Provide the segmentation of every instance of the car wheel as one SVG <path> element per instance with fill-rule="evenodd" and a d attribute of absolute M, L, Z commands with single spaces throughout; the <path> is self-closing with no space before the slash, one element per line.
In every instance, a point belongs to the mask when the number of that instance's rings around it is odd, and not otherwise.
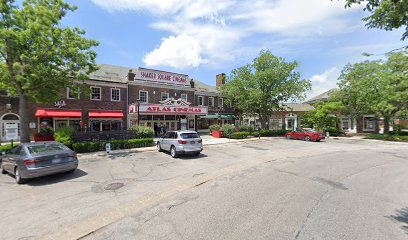
<path fill-rule="evenodd" d="M 15 180 L 17 184 L 23 184 L 25 181 L 25 179 L 21 178 L 19 169 L 17 168 L 19 167 L 16 167 L 15 172 Z"/>
<path fill-rule="evenodd" d="M 287 140 L 288 139 L 292 139 L 291 135 L 286 135 Z"/>
<path fill-rule="evenodd" d="M 162 152 L 162 149 L 160 143 L 157 143 L 157 148 L 158 152 Z"/>
<path fill-rule="evenodd" d="M 304 140 L 306 141 L 310 141 L 311 140 L 310 136 L 305 136 Z"/>
<path fill-rule="evenodd" d="M 171 157 L 176 158 L 177 156 L 177 154 L 176 149 L 173 145 L 170 150 L 170 153 Z"/>

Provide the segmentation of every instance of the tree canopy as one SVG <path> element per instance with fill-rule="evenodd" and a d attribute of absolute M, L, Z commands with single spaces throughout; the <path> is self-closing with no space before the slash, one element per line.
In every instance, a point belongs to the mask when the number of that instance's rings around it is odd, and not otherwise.
<path fill-rule="evenodd" d="M 362 19 L 365 21 L 368 28 L 375 28 L 384 29 L 388 31 L 404 27 L 405 31 L 402 35 L 401 40 L 405 40 L 408 36 L 408 0 L 369 0 L 365 1 L 359 0 L 346 0 L 346 7 L 350 7 L 354 4 L 365 4 L 364 11 L 367 11 L 371 13 L 371 15 Z"/>
<path fill-rule="evenodd" d="M 315 109 L 305 113 L 302 117 L 302 125 L 307 126 L 326 131 L 335 131 L 338 121 L 338 116 L 337 118 L 338 113 L 341 113 L 345 111 L 344 105 L 340 102 L 334 102 L 331 101 L 327 102 L 321 102 L 315 105 Z"/>
<path fill-rule="evenodd" d="M 250 116 L 259 116 L 263 128 L 272 112 L 281 109 L 280 104 L 292 100 L 304 99 L 306 91 L 311 88 L 311 84 L 309 80 L 301 79 L 300 73 L 295 70 L 298 65 L 296 61 L 290 62 L 286 62 L 283 58 L 275 56 L 268 50 L 262 50 L 252 63 L 236 69 L 232 70 L 221 90 L 221 94 L 227 97 L 227 101 L 232 102 L 234 106 L 241 112 Z"/>
<path fill-rule="evenodd" d="M 68 12 L 74 11 L 76 7 L 70 5 L 62 0 L 24 0 L 21 5 L 17 5 L 14 0 L 1 0 L 0 5 L 0 88 L 8 91 L 11 95 L 18 96 L 20 102 L 19 111 L 21 126 L 21 141 L 28 141 L 27 99 L 43 103 L 55 101 L 59 98 L 62 90 L 74 84 L 76 80 L 86 79 L 89 73 L 96 70 L 95 58 L 97 54 L 91 49 L 99 43 L 84 37 L 85 31 L 78 28 L 73 28 L 62 26 L 61 21 Z"/>
<path fill-rule="evenodd" d="M 388 60 L 367 61 L 351 65 L 350 63 L 344 68 L 339 78 L 338 84 L 340 91 L 335 94 L 334 98 L 343 102 L 351 114 L 358 117 L 368 113 L 374 113 L 378 116 L 384 117 L 385 127 L 387 133 L 389 120 L 394 116 L 406 114 L 408 102 L 408 55 L 406 51 L 390 54 Z"/>

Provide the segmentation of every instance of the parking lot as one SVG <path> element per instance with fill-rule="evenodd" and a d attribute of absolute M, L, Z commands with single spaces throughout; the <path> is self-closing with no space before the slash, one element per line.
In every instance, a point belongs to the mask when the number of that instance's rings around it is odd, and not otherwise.
<path fill-rule="evenodd" d="M 299 198 L 297 203 L 285 204 L 294 211 L 282 216 L 279 229 L 272 229 L 275 237 L 290 238 L 295 236 L 306 239 L 312 239 L 313 235 L 308 235 L 307 229 L 317 229 L 322 226 L 332 227 L 333 221 L 346 224 L 347 219 L 336 219 L 337 209 L 342 209 L 354 202 L 358 208 L 355 212 L 357 218 L 364 217 L 365 227 L 356 231 L 354 237 L 361 237 L 365 230 L 371 227 L 382 228 L 371 237 L 393 236 L 389 239 L 400 239 L 407 236 L 406 222 L 396 220 L 391 217 L 408 206 L 408 144 L 360 140 L 334 139 L 319 143 L 290 140 L 278 138 L 267 139 L 207 146 L 199 157 L 186 156 L 174 159 L 167 154 L 154 151 L 123 153 L 105 156 L 97 153 L 81 156 L 78 170 L 72 174 L 62 174 L 35 179 L 24 185 L 16 185 L 12 176 L 0 175 L 0 194 L 1 214 L 5 220 L 0 223 L 1 234 L 0 239 L 75 239 L 86 237 L 93 239 L 105 239 L 110 235 L 122 240 L 131 233 L 141 219 L 129 221 L 129 217 L 147 215 L 158 206 L 177 203 L 178 196 L 185 196 L 195 189 L 200 190 L 207 189 L 193 198 L 196 204 L 200 204 L 200 198 L 205 199 L 215 186 L 209 182 L 217 182 L 220 191 L 210 195 L 218 197 L 207 201 L 224 201 L 229 198 L 225 189 L 238 187 L 235 181 L 264 185 L 266 177 L 271 186 L 266 194 L 273 202 L 278 195 L 290 196 L 302 193 L 311 198 Z M 304 221 L 312 216 L 308 215 L 311 206 L 317 206 L 315 200 L 332 212 L 331 219 L 328 212 L 321 212 L 321 217 L 329 219 L 325 224 L 318 222 L 309 226 Z M 340 191 L 343 195 L 322 204 L 319 198 L 326 191 Z M 153 225 L 147 224 L 139 239 L 149 239 L 155 232 Z M 347 225 L 336 228 L 339 234 L 346 233 Z M 184 239 L 194 238 L 189 231 L 184 228 Z M 207 235 L 216 239 L 223 230 Z M 268 208 L 274 209 L 286 203 L 280 202 Z M 291 222 L 289 214 L 299 213 Z M 173 238 L 169 231 L 168 239 L 179 239 L 175 234 Z M 312 186 L 303 185 L 310 180 L 314 181 Z M 266 190 L 254 191 L 254 197 Z M 368 205 L 364 205 L 365 198 L 369 200 Z M 204 233 L 208 229 L 197 228 Z M 182 227 L 186 224 L 178 220 Z M 283 174 L 286 178 L 278 179 Z M 158 226 L 163 223 L 153 222 Z M 116 223 L 127 227 L 121 228 Z M 227 235 L 233 239 L 235 235 Z M 347 215 L 338 215 L 343 218 Z"/>

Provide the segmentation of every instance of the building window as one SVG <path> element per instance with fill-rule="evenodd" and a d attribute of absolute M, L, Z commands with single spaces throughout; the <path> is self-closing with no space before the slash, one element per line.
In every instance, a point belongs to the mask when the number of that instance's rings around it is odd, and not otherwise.
<path fill-rule="evenodd" d="M 280 117 L 279 119 L 275 118 L 276 119 L 270 119 L 270 123 L 269 128 L 272 130 L 281 130 L 282 128 L 282 120 Z"/>
<path fill-rule="evenodd" d="M 208 106 L 209 106 L 213 107 L 214 105 L 214 97 L 209 97 L 208 100 Z"/>
<path fill-rule="evenodd" d="M 122 130 L 122 121 L 120 120 L 91 120 L 90 123 L 90 127 L 92 132 L 113 131 L 117 131 Z"/>
<path fill-rule="evenodd" d="M 78 88 L 76 91 L 74 89 L 67 87 L 67 99 L 79 99 L 80 97 L 80 93 Z"/>
<path fill-rule="evenodd" d="M 224 103 L 223 98 L 218 98 L 218 107 L 223 107 Z"/>
<path fill-rule="evenodd" d="M 101 87 L 91 87 L 91 98 L 89 99 L 94 100 L 101 100 Z"/>
<path fill-rule="evenodd" d="M 363 119 L 363 127 L 364 131 L 374 131 L 375 129 L 375 117 L 373 116 L 364 116 Z"/>
<path fill-rule="evenodd" d="M 200 106 L 204 106 L 204 97 L 202 96 L 198 96 L 198 105 Z"/>
<path fill-rule="evenodd" d="M 112 88 L 111 91 L 111 101 L 120 101 L 120 89 Z"/>
<path fill-rule="evenodd" d="M 169 93 L 163 92 L 161 92 L 161 101 L 164 101 L 169 98 Z"/>
<path fill-rule="evenodd" d="M 139 98 L 140 102 L 148 103 L 148 92 L 146 91 L 139 91 Z"/>
<path fill-rule="evenodd" d="M 181 94 L 181 99 L 185 100 L 186 102 L 187 100 L 187 94 Z"/>

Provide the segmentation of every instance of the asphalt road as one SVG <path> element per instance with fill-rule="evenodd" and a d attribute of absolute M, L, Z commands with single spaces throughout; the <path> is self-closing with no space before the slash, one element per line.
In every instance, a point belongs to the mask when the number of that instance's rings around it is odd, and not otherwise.
<path fill-rule="evenodd" d="M 22 186 L 15 185 L 11 176 L 0 175 L 1 232 L 0 239 L 221 239 L 408 239 L 408 144 L 360 140 L 332 140 L 317 143 L 274 138 L 266 140 L 208 146 L 200 157 L 184 157 L 174 160 L 167 154 L 155 152 L 144 152 L 111 156 L 88 155 L 81 158 L 79 170 L 73 174 L 62 174 L 39 179 Z"/>

